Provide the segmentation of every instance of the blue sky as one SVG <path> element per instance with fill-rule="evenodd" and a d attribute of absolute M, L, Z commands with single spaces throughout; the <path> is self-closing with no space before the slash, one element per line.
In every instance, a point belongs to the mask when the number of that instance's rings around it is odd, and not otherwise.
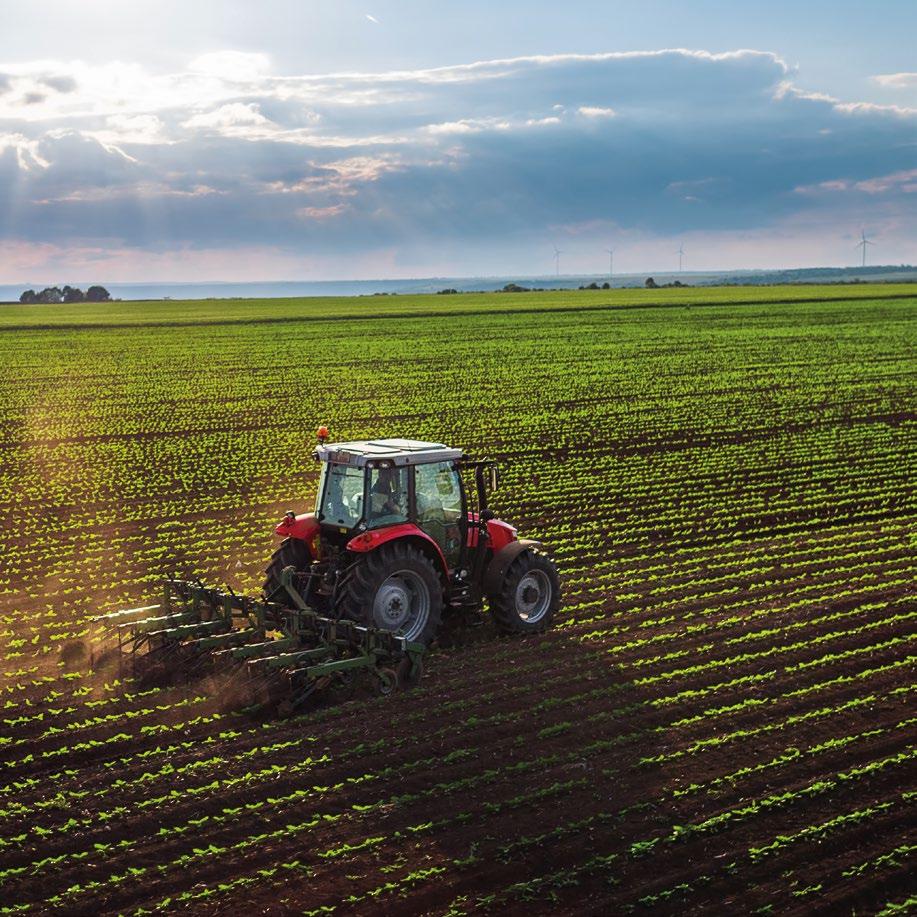
<path fill-rule="evenodd" d="M 552 272 L 554 245 L 561 249 L 563 271 L 598 272 L 607 264 L 606 248 L 614 247 L 619 271 L 671 270 L 684 243 L 688 269 L 854 264 L 861 228 L 877 241 L 869 256 L 877 263 L 917 262 L 917 54 L 908 41 L 917 31 L 917 4 L 910 2 L 566 2 L 310 2 L 302 0 L 159 2 L 0 0 L 0 281 L 309 279 Z"/>

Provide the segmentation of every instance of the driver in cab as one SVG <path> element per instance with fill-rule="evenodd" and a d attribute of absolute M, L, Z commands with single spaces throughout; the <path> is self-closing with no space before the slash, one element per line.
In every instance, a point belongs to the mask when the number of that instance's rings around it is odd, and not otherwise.
<path fill-rule="evenodd" d="M 395 515 L 400 516 L 404 515 L 404 496 L 400 487 L 400 476 L 397 469 L 393 467 L 382 467 L 379 471 L 370 491 L 370 507 L 372 516 L 377 518 L 382 516 Z"/>

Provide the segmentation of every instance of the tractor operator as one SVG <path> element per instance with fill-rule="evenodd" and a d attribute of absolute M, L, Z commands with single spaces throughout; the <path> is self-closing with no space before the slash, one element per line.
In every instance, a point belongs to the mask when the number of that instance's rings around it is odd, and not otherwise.
<path fill-rule="evenodd" d="M 396 468 L 390 467 L 384 467 L 379 469 L 377 477 L 370 490 L 370 509 L 373 517 L 389 515 L 404 515 L 404 495 L 401 489 L 401 476 Z"/>

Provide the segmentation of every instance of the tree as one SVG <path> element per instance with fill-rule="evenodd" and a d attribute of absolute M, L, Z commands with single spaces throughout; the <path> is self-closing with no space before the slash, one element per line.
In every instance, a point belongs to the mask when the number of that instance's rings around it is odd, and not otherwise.
<path fill-rule="evenodd" d="M 89 287 L 86 293 L 85 298 L 87 302 L 108 302 L 111 298 L 109 293 L 105 287 L 94 285 Z"/>
<path fill-rule="evenodd" d="M 645 282 L 645 287 L 654 289 L 658 287 L 653 277 L 648 277 Z"/>
<path fill-rule="evenodd" d="M 64 286 L 62 293 L 63 297 L 63 302 L 68 303 L 83 302 L 85 298 L 83 291 L 78 288 L 68 286 Z"/>
<path fill-rule="evenodd" d="M 29 304 L 34 304 L 38 302 L 38 296 L 34 290 L 30 289 L 22 293 L 19 299 L 20 303 Z"/>
<path fill-rule="evenodd" d="M 63 292 L 57 287 L 50 287 L 42 290 L 40 294 L 38 294 L 38 301 L 47 304 L 56 304 L 61 302 L 63 298 Z"/>

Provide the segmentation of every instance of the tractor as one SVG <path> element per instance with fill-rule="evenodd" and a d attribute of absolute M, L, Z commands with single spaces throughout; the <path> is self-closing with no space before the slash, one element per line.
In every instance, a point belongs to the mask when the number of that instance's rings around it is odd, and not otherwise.
<path fill-rule="evenodd" d="M 322 463 L 315 512 L 298 515 L 289 510 L 275 531 L 283 538 L 266 572 L 264 595 L 271 596 L 281 587 L 281 571 L 293 566 L 296 587 L 305 603 L 319 613 L 402 635 L 409 640 L 427 645 L 435 638 L 444 615 L 468 616 L 480 612 L 486 599 L 496 626 L 504 633 L 534 633 L 549 627 L 560 600 L 557 567 L 538 542 L 518 539 L 515 528 L 497 519 L 487 505 L 488 490 L 497 487 L 496 463 L 472 460 L 460 450 L 442 444 L 403 439 L 385 439 L 326 444 L 327 430 L 321 427 L 315 457 Z"/>
<path fill-rule="evenodd" d="M 341 681 L 350 683 L 361 670 L 373 676 L 381 694 L 419 681 L 423 655 L 447 623 L 481 623 L 485 603 L 497 628 L 505 634 L 537 634 L 550 626 L 560 601 L 559 579 L 555 564 L 539 542 L 517 538 L 516 529 L 495 517 L 488 505 L 488 493 L 497 487 L 497 466 L 492 460 L 476 460 L 445 444 L 402 439 L 385 439 L 328 443 L 328 428 L 320 427 L 314 455 L 321 467 L 314 512 L 287 512 L 274 531 L 281 539 L 268 564 L 261 597 L 253 598 L 191 580 L 167 579 L 161 603 L 104 615 L 101 620 L 116 632 L 122 660 L 130 657 L 134 674 L 144 681 L 152 674 L 186 678 L 228 661 L 245 680 L 267 686 L 270 698 L 283 694 L 282 708 L 289 714 L 315 692 Z"/>

